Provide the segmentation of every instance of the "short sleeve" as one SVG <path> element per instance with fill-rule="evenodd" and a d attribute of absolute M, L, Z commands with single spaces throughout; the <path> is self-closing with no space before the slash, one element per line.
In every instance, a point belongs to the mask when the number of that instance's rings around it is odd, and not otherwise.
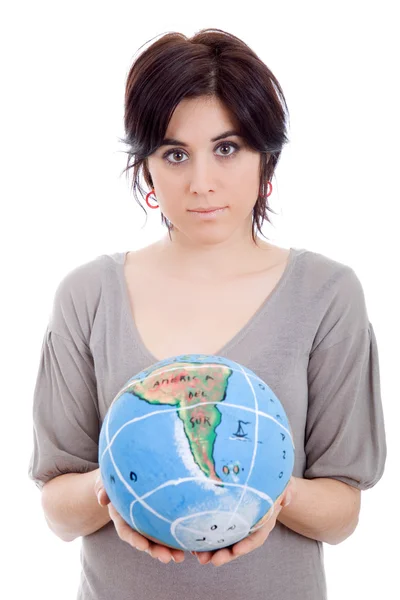
<path fill-rule="evenodd" d="M 43 341 L 33 401 L 33 448 L 29 468 L 29 476 L 41 490 L 45 483 L 54 477 L 69 472 L 88 472 L 98 467 L 98 452 L 99 420 L 93 359 L 90 353 L 82 347 L 78 347 L 72 340 L 64 338 L 47 328 Z"/>
<path fill-rule="evenodd" d="M 386 441 L 381 393 L 378 348 L 374 329 L 367 316 L 362 288 L 354 272 L 350 272 L 350 284 L 352 295 L 348 290 L 336 296 L 335 305 L 330 306 L 329 316 L 323 324 L 324 336 L 319 338 L 315 349 L 310 353 L 308 367 L 308 407 L 305 440 L 306 466 L 303 477 L 310 479 L 324 477 L 337 479 L 361 490 L 373 487 L 383 475 L 386 458 Z M 347 304 L 341 309 L 340 304 L 345 300 Z"/>

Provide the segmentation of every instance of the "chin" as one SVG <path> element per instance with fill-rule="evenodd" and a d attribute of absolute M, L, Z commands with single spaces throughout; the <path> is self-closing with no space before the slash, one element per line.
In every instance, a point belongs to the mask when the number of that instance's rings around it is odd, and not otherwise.
<path fill-rule="evenodd" d="M 251 235 L 251 218 L 247 221 L 249 215 L 244 215 L 242 220 L 238 222 L 218 222 L 198 223 L 194 224 L 185 222 L 180 226 L 176 220 L 177 225 L 174 225 L 176 232 L 179 236 L 183 236 L 193 243 L 208 246 L 223 243 L 234 237 L 239 238 L 245 237 L 248 227 Z"/>

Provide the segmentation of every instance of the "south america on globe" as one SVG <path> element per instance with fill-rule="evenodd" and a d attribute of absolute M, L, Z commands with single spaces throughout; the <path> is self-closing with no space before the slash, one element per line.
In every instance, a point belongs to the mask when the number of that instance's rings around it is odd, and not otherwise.
<path fill-rule="evenodd" d="M 237 362 L 215 355 L 193 354 L 169 358 L 152 365 L 134 376 L 120 389 L 110 405 L 101 428 L 99 443 L 99 462 L 102 481 L 112 504 L 130 527 L 152 540 L 170 547 L 190 551 L 216 550 L 236 543 L 260 527 L 272 516 L 275 506 L 289 482 L 294 466 L 294 445 L 290 425 L 283 406 L 270 387 L 253 372 Z"/>

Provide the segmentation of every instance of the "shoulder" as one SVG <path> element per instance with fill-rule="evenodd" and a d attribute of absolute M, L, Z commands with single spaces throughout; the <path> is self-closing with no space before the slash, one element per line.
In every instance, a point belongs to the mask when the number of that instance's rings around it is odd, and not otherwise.
<path fill-rule="evenodd" d="M 124 253 L 114 253 L 101 255 L 78 265 L 66 273 L 60 280 L 55 290 L 52 310 L 50 319 L 49 328 L 64 337 L 72 338 L 72 331 L 79 331 L 81 335 L 81 341 L 87 342 L 108 275 L 115 270 L 118 263 L 123 261 Z"/>
<path fill-rule="evenodd" d="M 316 276 L 322 281 L 334 277 L 338 278 L 355 274 L 352 266 L 347 263 L 338 260 L 330 256 L 311 250 L 303 248 L 296 248 L 295 251 L 298 255 L 299 259 L 308 272 L 313 272 L 314 276 Z"/>
<path fill-rule="evenodd" d="M 116 253 L 112 254 L 106 254 L 100 255 L 89 261 L 79 264 L 64 275 L 59 282 L 56 289 L 56 295 L 61 299 L 67 299 L 73 297 L 78 299 L 88 295 L 95 295 L 101 291 L 102 283 L 108 272 L 115 270 L 117 264 L 123 261 L 123 253 Z"/>
<path fill-rule="evenodd" d="M 324 254 L 306 249 L 297 249 L 298 256 L 297 259 L 300 264 L 298 271 L 301 278 L 307 289 L 311 289 L 316 293 L 320 295 L 327 294 L 331 299 L 340 297 L 345 301 L 355 297 L 363 297 L 364 293 L 361 281 L 355 269 L 347 263 L 342 262 Z"/>
<path fill-rule="evenodd" d="M 299 293 L 307 306 L 310 314 L 318 325 L 318 334 L 314 342 L 316 346 L 326 337 L 330 344 L 369 327 L 369 319 L 364 289 L 361 281 L 356 271 L 351 265 L 314 251 L 304 250 L 298 258 L 300 265 L 297 271 Z"/>

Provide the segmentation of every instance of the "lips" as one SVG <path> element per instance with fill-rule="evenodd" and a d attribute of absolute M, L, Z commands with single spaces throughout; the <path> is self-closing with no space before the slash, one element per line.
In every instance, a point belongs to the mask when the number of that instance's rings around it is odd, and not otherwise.
<path fill-rule="evenodd" d="M 189 210 L 189 212 L 198 212 L 203 213 L 212 212 L 226 207 L 211 207 L 203 208 L 199 207 L 201 208 L 197 208 Z"/>

